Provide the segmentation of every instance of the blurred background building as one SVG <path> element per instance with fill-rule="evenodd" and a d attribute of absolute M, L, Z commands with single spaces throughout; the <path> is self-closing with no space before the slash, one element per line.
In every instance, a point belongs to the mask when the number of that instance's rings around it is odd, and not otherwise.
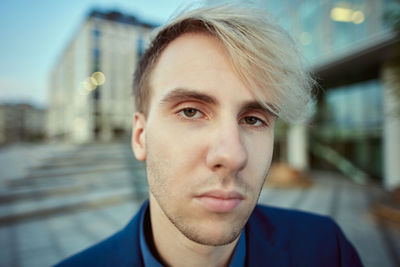
<path fill-rule="evenodd" d="M 47 136 L 52 139 L 78 143 L 97 141 L 108 141 L 128 135 L 132 126 L 133 103 L 132 92 L 132 80 L 134 69 L 148 39 L 150 30 L 155 26 L 139 20 L 133 16 L 114 11 L 106 12 L 93 10 L 85 22 L 71 41 L 52 70 L 50 84 L 48 115 Z"/>
<path fill-rule="evenodd" d="M 43 139 L 45 134 L 46 116 L 46 111 L 42 109 L 33 106 L 29 104 L 0 104 L 0 145 L 8 143 L 21 142 L 29 142 L 41 140 Z"/>

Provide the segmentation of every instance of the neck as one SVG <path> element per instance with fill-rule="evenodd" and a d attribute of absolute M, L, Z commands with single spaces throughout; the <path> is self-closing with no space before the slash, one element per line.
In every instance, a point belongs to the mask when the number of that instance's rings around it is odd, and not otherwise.
<path fill-rule="evenodd" d="M 229 262 L 239 238 L 239 237 L 233 242 L 229 244 L 221 246 L 213 246 L 203 245 L 189 239 L 176 228 L 167 217 L 150 192 L 150 210 L 151 226 L 153 234 L 153 241 L 157 251 L 162 260 L 169 266 L 228 266 Z"/>

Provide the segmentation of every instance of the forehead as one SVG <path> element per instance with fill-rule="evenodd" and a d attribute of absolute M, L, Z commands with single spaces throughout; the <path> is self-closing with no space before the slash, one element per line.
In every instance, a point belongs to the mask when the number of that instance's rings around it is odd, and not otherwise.
<path fill-rule="evenodd" d="M 152 75 L 152 83 L 155 84 L 160 82 L 164 82 L 163 78 L 174 75 L 181 74 L 192 71 L 198 71 L 207 69 L 214 70 L 217 64 L 210 64 L 211 62 L 218 63 L 223 63 L 224 67 L 228 67 L 227 61 L 228 57 L 224 48 L 218 39 L 206 33 L 186 33 L 171 42 L 164 50 L 161 54 Z"/>
<path fill-rule="evenodd" d="M 247 94 L 247 98 L 253 98 L 251 93 L 236 74 L 232 65 L 227 52 L 221 41 L 209 34 L 203 33 L 186 33 L 177 38 L 168 45 L 161 54 L 152 73 L 150 80 L 150 87 L 152 91 L 152 98 L 158 98 L 177 88 L 187 88 L 193 90 L 201 91 L 205 90 L 213 93 L 224 92 L 223 88 L 230 88 L 231 91 L 240 91 Z"/>

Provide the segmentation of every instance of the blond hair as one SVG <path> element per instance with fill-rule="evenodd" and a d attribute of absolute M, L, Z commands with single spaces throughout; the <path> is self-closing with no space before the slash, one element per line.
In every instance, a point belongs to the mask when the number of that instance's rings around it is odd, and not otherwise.
<path fill-rule="evenodd" d="M 159 29 L 142 58 L 135 73 L 134 86 L 134 93 L 137 111 L 147 114 L 151 90 L 149 83 L 152 70 L 165 47 L 175 39 L 185 33 L 202 32 L 210 34 L 220 40 L 228 53 L 234 69 L 238 76 L 264 106 L 284 121 L 291 122 L 301 121 L 307 118 L 312 98 L 311 93 L 314 81 L 304 67 L 302 62 L 302 58 L 296 45 L 289 35 L 280 27 L 271 21 L 266 13 L 256 8 L 237 4 L 226 4 L 218 6 L 204 7 L 184 12 Z"/>

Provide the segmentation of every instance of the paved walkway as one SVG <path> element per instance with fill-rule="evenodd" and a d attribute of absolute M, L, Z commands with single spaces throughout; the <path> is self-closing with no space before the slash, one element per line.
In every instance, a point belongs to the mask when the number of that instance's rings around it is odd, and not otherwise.
<path fill-rule="evenodd" d="M 145 176 L 144 165 L 134 160 L 129 144 L 101 144 L 80 146 L 64 145 L 33 145 L 5 147 L 0 150 L 0 266 L 49 266 L 70 255 L 110 235 L 125 225 L 131 218 L 147 195 L 147 186 Z M 370 216 L 369 209 L 372 202 L 385 194 L 379 187 L 357 185 L 339 175 L 325 172 L 311 172 L 315 182 L 314 186 L 308 189 L 280 189 L 264 188 L 260 198 L 260 203 L 315 212 L 333 217 L 357 249 L 366 266 L 400 266 L 400 229 L 379 224 Z"/>

